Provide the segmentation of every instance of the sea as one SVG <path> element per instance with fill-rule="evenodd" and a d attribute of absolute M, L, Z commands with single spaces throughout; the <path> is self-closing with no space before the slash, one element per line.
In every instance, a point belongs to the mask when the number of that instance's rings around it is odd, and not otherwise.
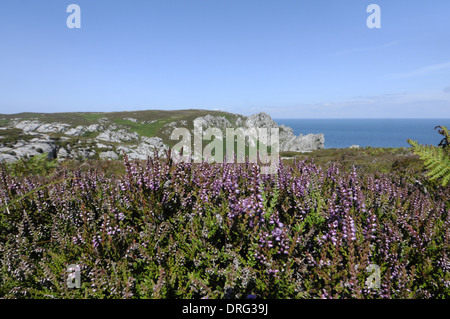
<path fill-rule="evenodd" d="M 448 127 L 450 130 L 450 119 L 274 119 L 277 124 L 291 127 L 296 135 L 314 133 L 323 133 L 325 138 L 325 148 L 345 148 L 355 145 L 362 147 L 411 147 L 407 142 L 407 139 L 415 140 L 422 144 L 431 145 L 438 145 L 443 138 L 435 127 L 439 125 Z"/>

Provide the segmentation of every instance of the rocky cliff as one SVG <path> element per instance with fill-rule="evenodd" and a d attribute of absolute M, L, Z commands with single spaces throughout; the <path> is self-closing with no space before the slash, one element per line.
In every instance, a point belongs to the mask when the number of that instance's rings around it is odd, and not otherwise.
<path fill-rule="evenodd" d="M 33 156 L 47 153 L 49 157 L 61 160 L 73 158 L 77 159 L 92 158 L 110 159 L 114 160 L 119 159 L 124 152 L 132 159 L 145 159 L 149 156 L 154 156 L 156 151 L 163 158 L 167 149 L 177 143 L 169 138 L 174 128 L 184 127 L 193 131 L 195 125 L 200 125 L 204 128 L 216 127 L 222 130 L 226 128 L 279 128 L 280 151 L 291 151 L 304 152 L 324 148 L 324 134 L 312 134 L 296 136 L 291 128 L 283 125 L 278 125 L 267 113 L 259 113 L 247 117 L 242 115 L 213 111 L 201 111 L 190 110 L 177 112 L 138 111 L 138 112 L 73 114 L 67 113 L 55 115 L 42 114 L 10 115 L 0 115 L 0 162 L 12 162 L 20 158 Z"/>

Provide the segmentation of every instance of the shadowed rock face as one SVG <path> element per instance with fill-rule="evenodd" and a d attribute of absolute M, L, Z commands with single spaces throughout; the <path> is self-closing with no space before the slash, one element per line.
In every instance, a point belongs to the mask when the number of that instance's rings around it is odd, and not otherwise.
<path fill-rule="evenodd" d="M 245 129 L 258 128 L 278 128 L 280 151 L 292 151 L 303 152 L 324 148 L 324 134 L 294 135 L 292 128 L 277 124 L 267 113 L 258 113 L 247 117 L 242 115 L 226 116 L 211 114 L 185 119 L 178 119 L 166 122 L 159 133 L 165 135 L 149 137 L 140 135 L 130 127 L 111 122 L 107 117 L 100 117 L 95 125 L 91 122 L 86 125 L 73 125 L 61 122 L 44 123 L 36 119 L 26 119 L 14 118 L 0 130 L 0 162 L 12 162 L 20 158 L 34 156 L 45 153 L 60 160 L 72 158 L 87 158 L 118 159 L 120 155 L 125 153 L 132 159 L 145 159 L 157 155 L 164 158 L 169 147 L 161 137 L 166 137 L 170 135 L 174 128 L 189 127 L 192 133 L 195 127 L 205 129 L 211 127 L 220 128 L 225 135 L 226 128 L 241 128 Z M 140 120 L 138 116 L 134 114 L 133 118 L 123 117 L 123 120 L 145 128 L 155 124 L 156 120 Z M 2 136 L 2 132 L 6 132 L 11 129 L 20 132 L 16 140 L 11 141 L 12 137 Z M 2 141 L 6 141 L 5 137 L 8 137 L 8 143 Z"/>

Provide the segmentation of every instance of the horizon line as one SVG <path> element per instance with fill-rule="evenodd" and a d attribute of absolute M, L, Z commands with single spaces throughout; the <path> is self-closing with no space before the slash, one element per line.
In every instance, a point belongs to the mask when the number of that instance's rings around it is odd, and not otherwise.
<path fill-rule="evenodd" d="M 415 119 L 419 120 L 422 119 L 427 120 L 425 119 L 433 120 L 437 119 L 442 120 L 450 120 L 450 117 L 444 117 L 446 118 L 438 117 L 378 117 L 380 116 L 374 117 L 276 117 L 267 112 L 268 111 L 253 112 L 249 115 L 245 115 L 241 113 L 232 112 L 223 110 L 206 109 L 198 108 L 186 108 L 184 109 L 146 109 L 134 110 L 112 111 L 76 111 L 54 112 L 35 112 L 29 111 L 14 113 L 0 113 L 0 116 L 9 116 L 25 114 L 56 114 L 79 113 L 130 113 L 135 112 L 158 111 L 166 112 L 189 111 L 207 111 L 219 113 L 225 113 L 242 115 L 247 117 L 254 114 L 263 113 L 269 114 L 273 120 L 347 120 L 351 119 L 360 120 L 364 119 L 383 120 L 394 120 L 411 119 Z"/>

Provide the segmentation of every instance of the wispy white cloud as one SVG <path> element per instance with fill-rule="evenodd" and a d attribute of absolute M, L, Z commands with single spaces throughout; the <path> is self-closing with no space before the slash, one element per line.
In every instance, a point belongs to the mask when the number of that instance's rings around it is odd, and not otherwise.
<path fill-rule="evenodd" d="M 450 118 L 450 94 L 446 93 L 441 88 L 433 90 L 421 92 L 407 92 L 389 93 L 370 96 L 359 96 L 351 97 L 338 101 L 324 101 L 310 104 L 300 103 L 295 105 L 280 107 L 269 107 L 253 108 L 252 112 L 264 111 L 270 114 L 275 118 L 392 118 L 413 117 L 411 118 L 441 117 Z"/>
<path fill-rule="evenodd" d="M 408 72 L 402 73 L 397 73 L 389 75 L 389 78 L 393 79 L 404 78 L 408 78 L 421 76 L 433 74 L 450 69 L 450 62 L 446 62 L 444 63 L 436 64 L 423 67 Z"/>

